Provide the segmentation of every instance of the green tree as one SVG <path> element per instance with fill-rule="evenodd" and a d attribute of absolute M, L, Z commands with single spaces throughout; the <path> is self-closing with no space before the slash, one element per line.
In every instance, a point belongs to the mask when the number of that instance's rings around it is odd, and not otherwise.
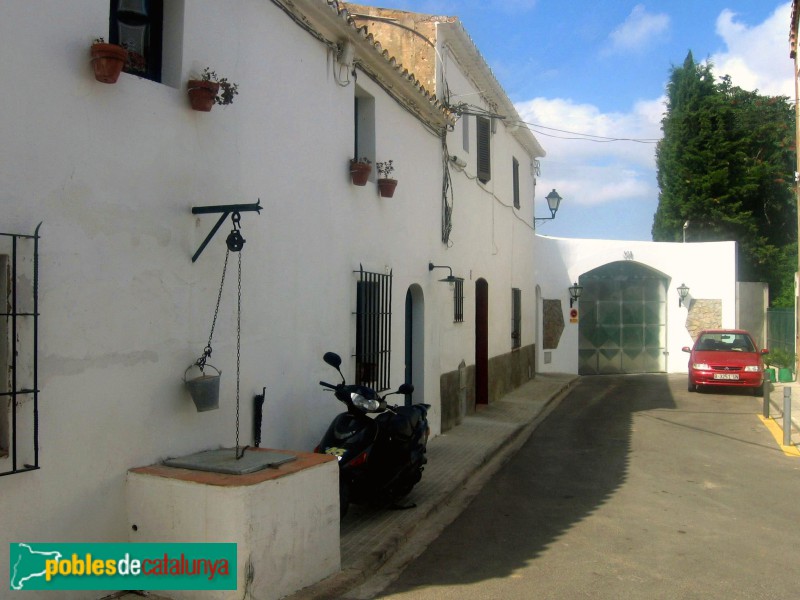
<path fill-rule="evenodd" d="M 660 196 L 652 230 L 654 241 L 680 241 L 684 234 L 684 223 L 689 223 L 686 231 L 687 241 L 736 240 L 739 279 L 743 281 L 764 281 L 769 282 L 772 306 L 793 305 L 793 275 L 797 265 L 797 227 L 794 185 L 794 110 L 785 97 L 768 97 L 733 86 L 728 76 L 716 84 L 711 64 L 696 64 L 690 51 L 682 67 L 673 68 L 668 85 L 667 111 L 662 122 L 663 137 L 656 151 Z"/>

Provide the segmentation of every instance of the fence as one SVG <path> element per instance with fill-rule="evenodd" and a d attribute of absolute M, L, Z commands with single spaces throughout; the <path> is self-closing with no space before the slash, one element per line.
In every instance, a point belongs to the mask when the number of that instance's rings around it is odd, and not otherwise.
<path fill-rule="evenodd" d="M 766 315 L 767 325 L 767 347 L 770 351 L 781 350 L 793 355 L 795 346 L 795 315 L 793 309 L 785 309 L 769 308 Z"/>

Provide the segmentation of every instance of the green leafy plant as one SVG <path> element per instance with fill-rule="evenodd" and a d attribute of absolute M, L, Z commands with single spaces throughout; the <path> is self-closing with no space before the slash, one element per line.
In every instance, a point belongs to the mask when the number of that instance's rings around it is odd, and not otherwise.
<path fill-rule="evenodd" d="M 366 157 L 360 157 L 362 158 L 357 158 L 351 159 L 351 164 L 355 164 L 360 163 L 370 165 L 372 164 L 370 159 Z"/>
<path fill-rule="evenodd" d="M 214 82 L 219 84 L 219 90 L 215 99 L 215 103 L 219 105 L 231 105 L 235 96 L 238 95 L 238 84 L 229 82 L 227 78 L 220 78 L 215 72 L 206 67 L 201 75 L 201 80 L 204 81 Z"/>
<path fill-rule="evenodd" d="M 765 362 L 770 366 L 778 368 L 788 368 L 794 370 L 795 361 L 795 357 L 794 353 L 778 348 L 777 349 L 771 350 L 769 354 L 765 356 Z"/>
<path fill-rule="evenodd" d="M 379 174 L 384 178 L 390 178 L 391 173 L 394 171 L 393 160 L 389 160 L 384 162 L 377 162 L 376 167 Z"/>

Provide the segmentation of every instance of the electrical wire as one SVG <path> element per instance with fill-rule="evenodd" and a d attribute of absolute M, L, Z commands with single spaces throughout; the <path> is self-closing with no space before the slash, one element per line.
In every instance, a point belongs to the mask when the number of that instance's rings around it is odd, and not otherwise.
<path fill-rule="evenodd" d="M 559 139 L 596 142 L 596 143 L 625 142 L 652 144 L 658 143 L 661 139 L 655 138 L 611 137 L 560 129 L 521 120 L 509 120 L 507 116 L 501 115 L 478 106 L 463 102 L 448 107 L 454 114 L 481 116 L 502 120 L 510 125 L 524 126 L 536 133 L 543 136 Z M 559 133 L 568 134 L 568 136 L 555 135 L 541 130 L 545 130 Z"/>

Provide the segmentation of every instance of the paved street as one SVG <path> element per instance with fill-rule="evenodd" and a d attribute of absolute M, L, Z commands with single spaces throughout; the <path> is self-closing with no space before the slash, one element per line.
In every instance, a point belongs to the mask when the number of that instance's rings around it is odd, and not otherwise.
<path fill-rule="evenodd" d="M 789 598 L 798 596 L 800 458 L 786 457 L 759 419 L 761 400 L 742 393 L 688 394 L 685 375 L 584 377 L 515 456 L 496 475 L 457 520 L 384 591 L 367 597 L 422 600 L 437 599 L 708 598 Z"/>

